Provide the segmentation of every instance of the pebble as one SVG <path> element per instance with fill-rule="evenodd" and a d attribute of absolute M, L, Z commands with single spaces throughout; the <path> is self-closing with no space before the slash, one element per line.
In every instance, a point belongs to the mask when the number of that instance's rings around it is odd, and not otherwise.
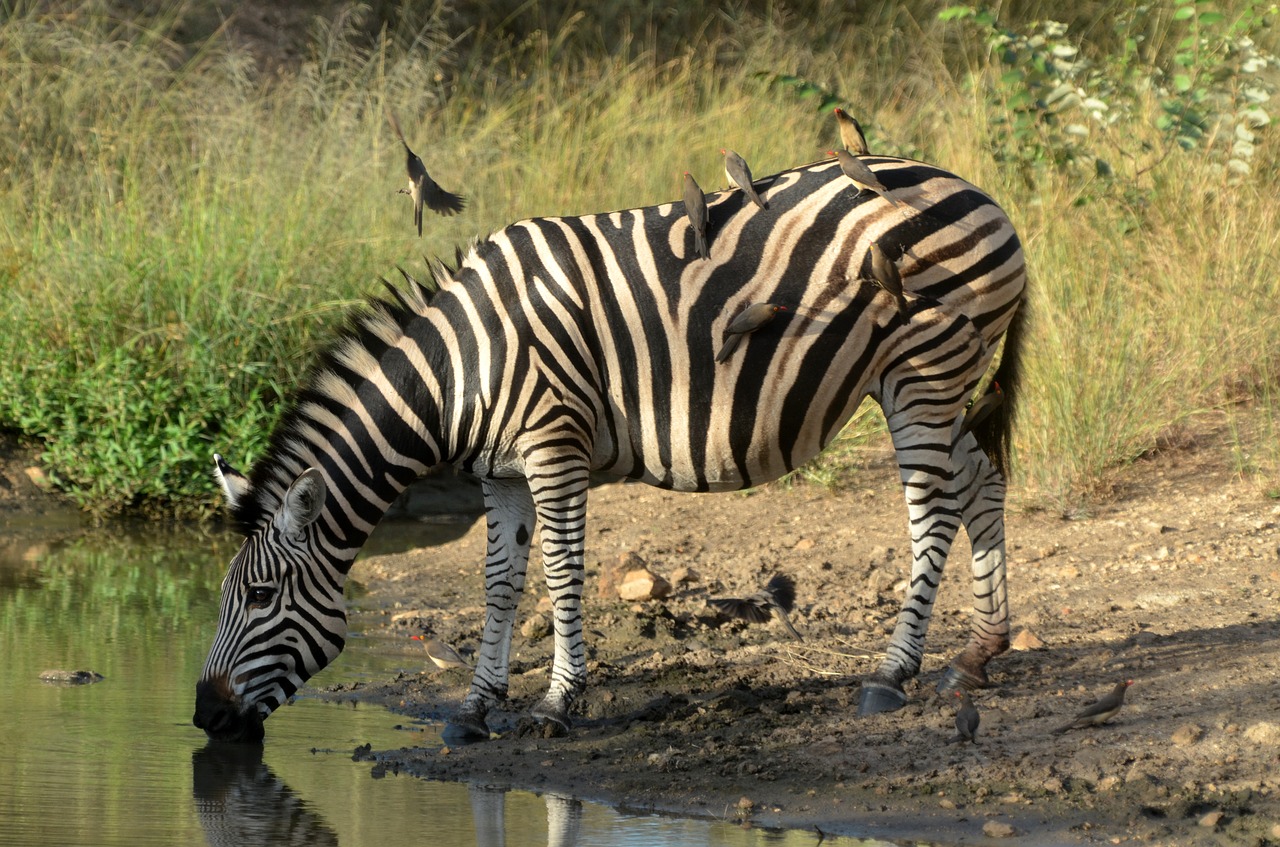
<path fill-rule="evenodd" d="M 617 588 L 617 593 L 623 601 L 641 601 L 664 598 L 670 595 L 673 586 L 666 580 L 645 567 L 627 572 L 622 582 Z"/>
<path fill-rule="evenodd" d="M 551 625 L 549 617 L 543 613 L 535 613 L 528 618 L 522 625 L 520 631 L 522 636 L 532 641 L 539 640 L 546 637 L 551 634 Z"/>
<path fill-rule="evenodd" d="M 1180 747 L 1185 747 L 1194 744 L 1200 740 L 1205 734 L 1203 728 L 1193 723 L 1184 723 L 1177 728 L 1173 733 L 1171 739 L 1174 744 Z"/>
<path fill-rule="evenodd" d="M 957 808 L 957 804 L 949 798 L 944 798 L 939 801 L 939 807 L 943 809 L 954 810 Z"/>
<path fill-rule="evenodd" d="M 1275 746 L 1280 745 L 1280 725 L 1266 721 L 1260 721 L 1249 726 L 1244 732 L 1244 737 L 1249 741 L 1262 746 Z"/>
<path fill-rule="evenodd" d="M 1043 648 L 1045 644 L 1036 634 L 1029 629 L 1024 628 L 1016 635 L 1011 644 L 1011 649 L 1018 651 L 1029 651 Z"/>
<path fill-rule="evenodd" d="M 983 833 L 987 836 L 993 838 L 1006 838 L 1018 835 L 1019 831 L 1011 825 L 1002 821 L 988 820 L 983 824 Z"/>
<path fill-rule="evenodd" d="M 1206 814 L 1198 820 L 1198 825 L 1207 828 L 1213 828 L 1217 826 L 1224 816 L 1223 812 L 1215 810 Z"/>

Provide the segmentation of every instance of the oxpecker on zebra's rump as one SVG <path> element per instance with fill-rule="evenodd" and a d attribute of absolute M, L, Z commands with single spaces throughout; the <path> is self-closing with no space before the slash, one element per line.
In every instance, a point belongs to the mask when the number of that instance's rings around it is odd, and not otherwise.
<path fill-rule="evenodd" d="M 909 190 L 913 208 L 888 206 L 852 191 L 838 164 L 830 159 L 771 176 L 769 215 L 717 192 L 707 198 L 717 235 L 711 259 L 690 263 L 683 204 L 516 222 L 479 243 L 453 268 L 435 267 L 436 292 L 412 282 L 372 305 L 345 333 L 296 397 L 247 478 L 219 460 L 217 470 L 245 541 L 227 570 L 215 636 L 197 688 L 194 723 L 216 739 L 261 735 L 261 721 L 342 650 L 346 626 L 342 586 L 361 546 L 401 490 L 427 470 L 447 463 L 481 478 L 487 512 L 486 611 L 471 686 L 451 724 L 457 732 L 488 738 L 486 714 L 506 697 L 513 628 L 536 524 L 555 625 L 555 647 L 547 691 L 533 715 L 566 728 L 587 667 L 581 614 L 589 480 L 596 471 L 679 491 L 735 491 L 778 478 L 809 460 L 831 441 L 867 395 L 881 404 L 896 453 L 910 521 L 911 575 L 898 621 L 879 667 L 864 679 L 859 712 L 871 713 L 905 704 L 903 683 L 918 672 L 937 588 L 952 541 L 962 526 L 971 540 L 974 607 L 969 643 L 950 665 L 946 687 L 982 685 L 988 660 L 1008 646 L 1002 466 L 1017 389 L 1019 334 L 1026 277 L 1021 244 L 1007 217 L 988 195 L 948 172 L 919 162 L 878 156 L 875 175 L 889 191 Z M 908 322 L 856 280 L 873 241 L 894 257 L 911 251 L 911 293 L 930 305 Z M 759 330 L 720 365 L 714 361 L 731 323 L 748 305 L 787 304 L 786 333 Z M 975 433 L 961 430 L 966 406 L 1004 338 L 997 377 L 1007 399 Z"/>

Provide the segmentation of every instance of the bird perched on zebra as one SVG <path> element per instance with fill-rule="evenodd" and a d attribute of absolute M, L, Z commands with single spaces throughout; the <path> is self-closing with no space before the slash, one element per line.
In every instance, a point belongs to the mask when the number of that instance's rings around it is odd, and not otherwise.
<path fill-rule="evenodd" d="M 706 260 L 710 258 L 707 236 L 708 212 L 704 194 L 696 181 L 687 170 L 683 176 L 683 200 L 695 241 L 695 249 L 702 259 Z"/>
<path fill-rule="evenodd" d="M 715 358 L 716 363 L 722 363 L 732 356 L 744 337 L 760 329 L 774 320 L 778 313 L 788 311 L 786 306 L 769 303 L 756 303 L 750 305 L 736 315 L 725 330 L 725 340 Z"/>
<path fill-rule="evenodd" d="M 833 111 L 837 121 L 842 144 L 847 152 L 855 156 L 869 155 L 869 151 L 865 136 L 859 122 L 837 105 Z"/>
<path fill-rule="evenodd" d="M 431 285 L 411 281 L 368 304 L 294 393 L 248 476 L 216 457 L 215 472 L 244 539 L 222 584 L 217 628 L 195 690 L 194 724 L 215 740 L 261 740 L 265 720 L 344 650 L 347 628 L 345 582 L 371 532 L 404 488 L 429 470 L 451 465 L 480 479 L 487 513 L 484 619 L 469 690 L 450 721 L 450 734 L 489 738 L 486 716 L 509 692 L 511 650 L 531 545 L 537 537 L 555 627 L 547 687 L 532 711 L 536 720 L 568 731 L 589 668 L 583 621 L 591 482 L 597 472 L 686 492 L 741 491 L 780 477 L 807 461 L 833 440 L 867 396 L 880 403 L 899 465 L 909 529 L 910 573 L 896 626 L 877 667 L 862 678 L 859 715 L 902 708 L 907 699 L 904 683 L 919 672 L 937 591 L 952 542 L 962 526 L 970 539 L 973 609 L 969 637 L 943 677 L 943 688 L 983 686 L 988 662 L 1009 647 L 1003 470 L 1016 403 L 1027 276 L 1020 239 L 1001 207 L 970 183 L 931 164 L 877 156 L 877 173 L 932 213 L 908 214 L 842 190 L 845 178 L 832 160 L 794 168 L 772 177 L 769 216 L 746 203 L 718 203 L 715 272 L 690 275 L 688 257 L 678 248 L 688 227 L 677 200 L 650 207 L 515 222 L 470 246 L 455 267 L 433 264 Z M 862 262 L 873 239 L 890 255 L 927 251 L 932 320 L 884 323 L 882 309 L 833 285 L 833 270 Z M 751 367 L 716 366 L 727 322 L 726 304 L 784 303 L 792 313 L 785 344 L 745 344 Z M 965 406 L 996 358 L 1007 400 L 976 433 L 960 433 Z"/>
<path fill-rule="evenodd" d="M 389 109 L 387 115 L 390 123 L 406 153 L 406 165 L 409 181 L 409 187 L 399 189 L 397 193 L 409 195 L 413 201 L 414 211 L 414 223 L 420 237 L 422 233 L 423 206 L 445 216 L 451 216 L 463 210 L 466 202 L 462 196 L 445 191 L 429 175 L 422 161 L 407 145 L 397 120 Z"/>
<path fill-rule="evenodd" d="M 888 256 L 876 241 L 872 241 L 869 248 L 873 278 L 875 283 L 894 298 L 900 316 L 906 319 L 908 315 L 908 307 L 905 297 L 903 284 L 898 264 L 892 260 Z"/>
<path fill-rule="evenodd" d="M 763 210 L 767 210 L 768 206 L 755 189 L 752 173 L 745 159 L 733 150 L 722 148 L 720 152 L 724 157 L 725 173 L 730 185 L 740 188 L 754 204 Z"/>
<path fill-rule="evenodd" d="M 828 155 L 835 156 L 843 174 L 853 182 L 860 191 L 872 191 L 896 207 L 902 202 L 892 196 L 889 191 L 871 169 L 871 168 L 854 155 L 845 151 L 827 151 Z"/>
<path fill-rule="evenodd" d="M 1100 725 L 1108 721 L 1116 715 L 1122 708 L 1128 687 L 1133 684 L 1133 679 L 1119 681 L 1108 694 L 1085 708 L 1069 722 L 1053 730 L 1056 735 L 1074 729 Z"/>
<path fill-rule="evenodd" d="M 970 403 L 962 422 L 962 431 L 971 432 L 988 418 L 1004 401 L 1004 394 L 998 382 L 993 381 L 983 396 Z"/>
<path fill-rule="evenodd" d="M 789 614 L 794 608 L 795 594 L 795 581 L 791 576 L 780 573 L 773 576 L 762 590 L 744 598 L 711 598 L 706 602 L 724 614 L 751 623 L 765 623 L 772 617 L 776 616 L 791 636 L 797 640 L 804 640 L 790 621 Z"/>
<path fill-rule="evenodd" d="M 948 741 L 949 744 L 963 741 L 967 741 L 976 744 L 976 734 L 980 721 L 980 715 L 973 703 L 967 690 L 962 688 L 953 692 L 953 696 L 961 702 L 955 716 L 955 726 L 958 733 Z"/>

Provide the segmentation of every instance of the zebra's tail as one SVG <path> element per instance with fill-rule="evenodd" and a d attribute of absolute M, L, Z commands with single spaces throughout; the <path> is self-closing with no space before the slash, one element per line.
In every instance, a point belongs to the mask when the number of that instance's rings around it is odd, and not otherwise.
<path fill-rule="evenodd" d="M 1004 400 L 994 412 L 972 429 L 973 433 L 980 447 L 987 455 L 999 473 L 1007 479 L 1013 426 L 1020 401 L 1019 383 L 1021 372 L 1020 363 L 1023 333 L 1029 304 L 1025 298 L 1018 305 L 1005 334 L 1000 363 L 993 378 L 1003 392 Z"/>

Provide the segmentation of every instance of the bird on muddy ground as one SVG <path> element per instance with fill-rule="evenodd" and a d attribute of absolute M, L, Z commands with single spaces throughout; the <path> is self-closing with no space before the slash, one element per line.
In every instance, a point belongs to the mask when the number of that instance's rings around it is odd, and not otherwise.
<path fill-rule="evenodd" d="M 722 148 L 721 152 L 725 159 L 725 172 L 730 184 L 741 188 L 747 195 L 750 200 L 763 210 L 768 209 L 767 205 L 754 188 L 753 179 L 749 166 L 741 156 L 732 150 Z"/>
<path fill-rule="evenodd" d="M 444 216 L 450 216 L 463 210 L 466 202 L 462 196 L 445 191 L 429 175 L 422 161 L 408 146 L 397 120 L 392 112 L 388 109 L 387 116 L 392 127 L 406 152 L 406 165 L 409 181 L 409 187 L 399 189 L 397 193 L 409 195 L 413 199 L 414 209 L 414 223 L 420 236 L 422 232 L 423 205 Z"/>
<path fill-rule="evenodd" d="M 1062 733 L 1072 729 L 1099 725 L 1105 723 L 1117 714 L 1122 707 L 1127 689 L 1134 681 L 1130 679 L 1118 682 L 1109 694 L 1088 706 L 1078 714 L 1068 723 L 1055 729 L 1054 733 Z"/>
<path fill-rule="evenodd" d="M 833 112 L 837 120 L 842 144 L 849 153 L 855 156 L 868 155 L 869 149 L 861 127 L 858 121 L 839 107 L 835 107 Z"/>
<path fill-rule="evenodd" d="M 683 179 L 683 199 L 687 216 L 694 234 L 695 248 L 703 260 L 710 259 L 707 239 L 708 210 L 706 205 L 705 196 L 699 185 L 689 172 L 684 172 Z"/>
<path fill-rule="evenodd" d="M 843 173 L 858 187 L 859 191 L 871 191 L 877 194 L 895 206 L 901 205 L 901 201 L 893 197 L 872 170 L 856 156 L 846 151 L 827 151 L 828 154 L 836 158 Z"/>
<path fill-rule="evenodd" d="M 437 639 L 427 639 L 420 635 L 413 635 L 410 639 L 424 642 L 425 651 L 429 659 L 438 667 L 442 669 L 461 668 L 470 670 L 474 667 L 468 662 L 450 645 Z"/>
<path fill-rule="evenodd" d="M 725 331 L 726 339 L 715 359 L 717 363 L 724 362 L 732 355 L 745 336 L 758 330 L 772 321 L 779 312 L 789 311 L 786 306 L 767 303 L 756 303 L 750 305 L 732 319 Z"/>
<path fill-rule="evenodd" d="M 954 692 L 954 696 L 960 700 L 960 705 L 955 716 L 955 726 L 958 734 L 949 740 L 948 744 L 965 741 L 976 744 L 976 732 L 980 722 L 980 715 L 973 703 L 967 690 L 961 689 Z"/>
<path fill-rule="evenodd" d="M 804 640 L 791 623 L 787 614 L 794 608 L 795 592 L 795 580 L 787 574 L 778 574 L 772 577 L 764 589 L 745 598 L 711 598 L 707 602 L 723 614 L 752 623 L 763 623 L 768 621 L 770 617 L 776 615 L 793 638 Z"/>
<path fill-rule="evenodd" d="M 984 395 L 970 403 L 966 411 L 962 424 L 962 432 L 971 432 L 996 410 L 1004 402 L 1004 393 L 998 383 L 993 381 Z"/>
<path fill-rule="evenodd" d="M 903 283 L 898 265 L 887 255 L 877 242 L 872 241 L 869 249 L 874 282 L 893 297 L 897 305 L 899 313 L 903 318 L 907 318 L 908 308 L 904 293 Z"/>

